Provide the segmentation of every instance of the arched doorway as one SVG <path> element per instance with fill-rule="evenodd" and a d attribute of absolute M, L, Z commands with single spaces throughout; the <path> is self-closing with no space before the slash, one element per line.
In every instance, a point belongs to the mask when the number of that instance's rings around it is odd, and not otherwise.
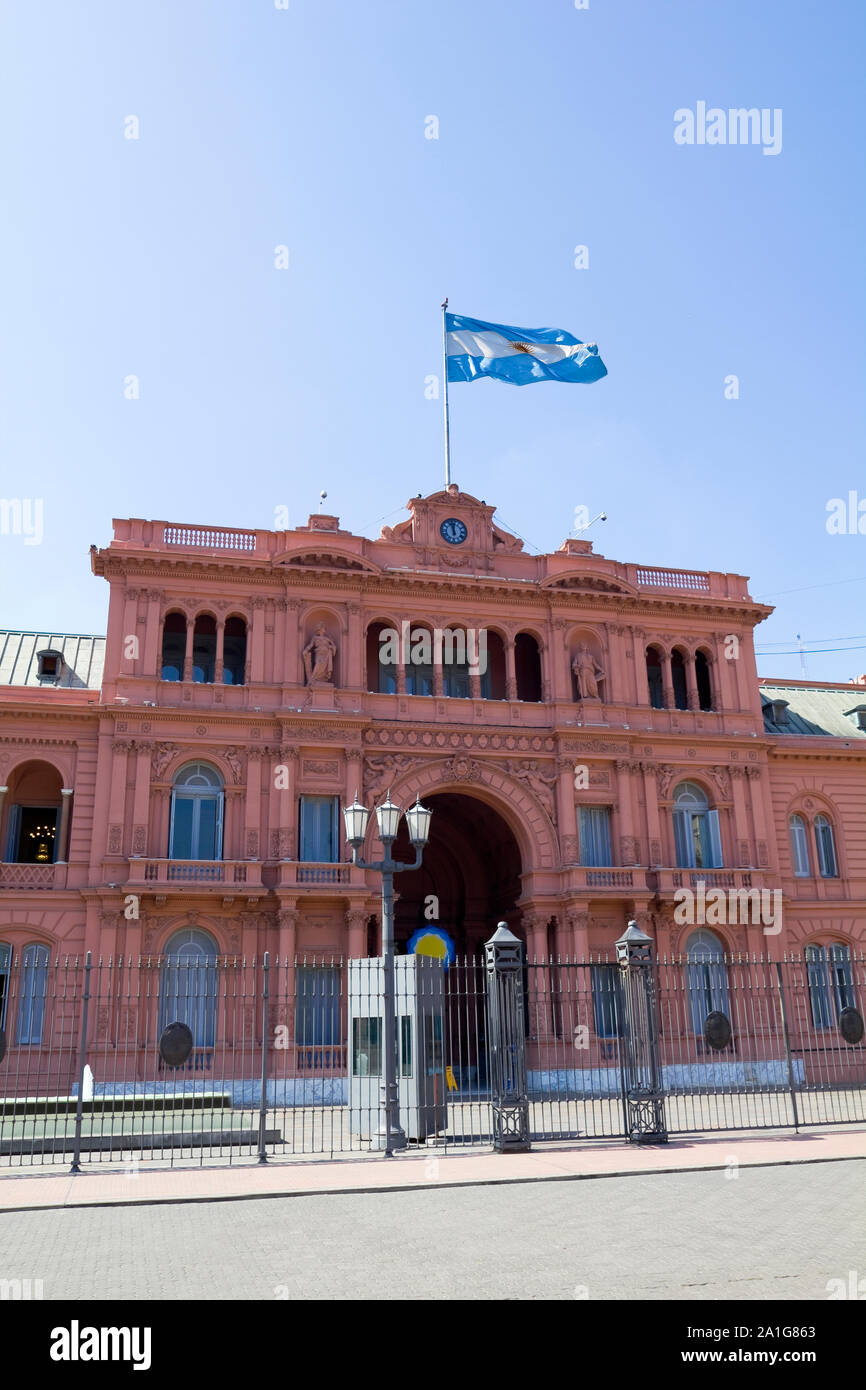
<path fill-rule="evenodd" d="M 440 792 L 424 795 L 423 802 L 432 809 L 431 831 L 421 870 L 396 876 L 395 940 L 397 952 L 404 952 L 412 932 L 434 920 L 454 939 L 457 956 L 480 957 L 484 942 L 490 938 L 499 920 L 506 920 L 519 936 L 519 914 L 514 908 L 521 891 L 521 857 L 516 838 L 504 818 L 487 803 L 469 794 L 453 792 Z M 409 860 L 412 856 L 404 821 L 396 846 L 397 857 Z M 425 917 L 425 906 L 432 895 L 438 899 L 438 918 Z"/>

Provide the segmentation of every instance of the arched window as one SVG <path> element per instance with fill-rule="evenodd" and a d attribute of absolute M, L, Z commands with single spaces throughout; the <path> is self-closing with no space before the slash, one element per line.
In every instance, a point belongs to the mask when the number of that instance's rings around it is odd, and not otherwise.
<path fill-rule="evenodd" d="M 515 639 L 515 670 L 518 700 L 529 702 L 540 702 L 542 698 L 541 660 L 537 641 L 531 633 L 520 632 Z"/>
<path fill-rule="evenodd" d="M 838 877 L 838 869 L 835 848 L 833 828 L 831 823 L 827 817 L 822 814 L 815 818 L 814 827 L 818 864 L 820 875 L 824 878 L 833 878 Z"/>
<path fill-rule="evenodd" d="M 727 972 L 722 941 L 707 929 L 700 929 L 692 933 L 687 942 L 686 952 L 688 961 L 687 982 L 690 1021 L 693 1033 L 702 1035 L 706 1018 L 713 1011 L 729 1014 Z"/>
<path fill-rule="evenodd" d="M 660 654 L 657 648 L 651 646 L 646 648 L 646 665 L 647 677 L 651 708 L 664 709 L 663 686 L 663 677 Z"/>
<path fill-rule="evenodd" d="M 497 632 L 485 630 L 485 645 L 482 646 L 479 633 L 479 664 L 481 680 L 481 694 L 484 699 L 502 700 L 506 699 L 506 679 L 505 654 L 503 640 Z"/>
<path fill-rule="evenodd" d="M 222 858 L 222 829 L 224 796 L 220 774 L 212 767 L 203 763 L 191 763 L 181 768 L 175 778 L 172 793 L 169 859 L 216 860 Z"/>
<path fill-rule="evenodd" d="M 461 629 L 446 628 L 443 633 L 442 652 L 443 691 L 446 696 L 454 698 L 470 698 L 470 688 L 469 653 L 466 632 Z"/>
<path fill-rule="evenodd" d="M 184 1023 L 191 1029 L 195 1047 L 209 1047 L 214 1045 L 218 987 L 217 944 L 208 933 L 199 929 L 187 929 L 174 934 L 166 944 L 160 982 L 159 1031 L 174 1022 Z"/>
<path fill-rule="evenodd" d="M 433 639 L 431 632 L 425 627 L 412 627 L 409 634 L 409 640 L 405 654 L 405 682 L 407 694 L 430 696 L 434 695 L 434 662 Z"/>
<path fill-rule="evenodd" d="M 806 827 L 803 818 L 798 814 L 793 814 L 789 820 L 789 830 L 792 856 L 795 877 L 809 877 L 811 873 Z"/>
<path fill-rule="evenodd" d="M 161 679 L 168 681 L 181 681 L 183 677 L 186 645 L 186 617 L 180 612 L 171 612 L 166 615 L 163 628 Z"/>
<path fill-rule="evenodd" d="M 722 855 L 718 811 L 711 809 L 703 791 L 696 783 L 684 782 L 677 787 L 674 796 L 674 829 L 677 866 L 687 868 L 722 868 Z"/>
<path fill-rule="evenodd" d="M 697 651 L 695 658 L 695 674 L 700 710 L 709 711 L 713 709 L 712 686 L 710 672 L 710 664 L 706 655 L 703 651 Z"/>
<path fill-rule="evenodd" d="M 226 620 L 224 629 L 223 646 L 223 684 L 240 685 L 244 683 L 247 645 L 247 631 L 245 619 L 233 615 Z"/>
<path fill-rule="evenodd" d="M 849 949 L 847 945 L 836 943 L 828 947 L 811 945 L 806 947 L 805 952 L 812 1019 L 815 1029 L 826 1029 L 835 1025 L 842 1010 L 856 1005 Z"/>
<path fill-rule="evenodd" d="M 685 659 L 682 652 L 676 649 L 671 654 L 671 669 L 675 709 L 688 710 L 687 685 Z"/>
<path fill-rule="evenodd" d="M 57 839 L 61 819 L 62 783 L 61 775 L 53 765 L 33 760 L 16 768 L 10 779 L 3 858 L 7 862 L 46 865 L 55 862 L 58 850 Z"/>
<path fill-rule="evenodd" d="M 19 1045 L 39 1045 L 42 1040 L 48 977 L 49 949 L 46 945 L 31 943 L 24 948 L 21 965 L 20 994 L 17 1020 L 16 1041 Z"/>
<path fill-rule="evenodd" d="M 193 642 L 193 680 L 198 683 L 213 683 L 216 663 L 216 621 L 210 614 L 199 614 L 195 620 Z"/>
<path fill-rule="evenodd" d="M 393 625 L 381 622 L 371 623 L 367 630 L 366 653 L 367 677 L 367 689 L 372 692 L 394 694 L 397 690 L 397 665 L 400 655 L 400 641 L 401 633 Z"/>
<path fill-rule="evenodd" d="M 0 942 L 0 1030 L 5 1029 L 6 1025 L 6 1016 L 8 997 L 9 976 L 11 960 L 11 948 L 9 944 Z"/>

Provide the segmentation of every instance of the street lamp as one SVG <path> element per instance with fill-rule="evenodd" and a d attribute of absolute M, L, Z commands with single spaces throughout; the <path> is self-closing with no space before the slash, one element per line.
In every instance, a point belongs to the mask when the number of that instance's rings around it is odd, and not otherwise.
<path fill-rule="evenodd" d="M 410 840 L 416 853 L 414 863 L 407 864 L 393 859 L 391 849 L 398 833 L 402 809 L 392 802 L 389 789 L 386 799 L 375 811 L 380 838 L 385 849 L 382 861 L 368 862 L 360 857 L 370 813 L 358 800 L 357 791 L 354 803 L 344 809 L 346 837 L 353 853 L 353 864 L 382 874 L 383 971 L 383 1061 L 381 1091 L 381 1123 L 371 1142 L 373 1147 L 384 1150 L 385 1156 L 392 1157 L 394 1150 L 406 1148 L 406 1135 L 400 1125 L 397 1073 L 397 1032 L 395 1024 L 394 905 L 393 878 L 395 873 L 414 871 L 421 866 L 423 851 L 428 839 L 432 811 L 418 802 L 405 813 Z"/>

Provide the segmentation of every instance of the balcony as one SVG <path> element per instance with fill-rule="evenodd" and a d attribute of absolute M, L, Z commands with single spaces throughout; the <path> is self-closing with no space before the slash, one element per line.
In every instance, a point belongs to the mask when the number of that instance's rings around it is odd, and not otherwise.
<path fill-rule="evenodd" d="M 236 886 L 240 889 L 261 888 L 262 884 L 261 862 L 252 860 L 222 861 L 134 858 L 129 861 L 129 875 L 127 885 L 153 888 L 174 884 L 217 884 L 225 886 Z"/>
<path fill-rule="evenodd" d="M 280 886 L 331 885 L 350 884 L 352 875 L 352 865 L 348 863 L 326 863 L 285 861 L 280 864 Z"/>
<path fill-rule="evenodd" d="M 713 889 L 734 890 L 762 889 L 765 885 L 765 871 L 750 869 L 736 870 L 727 868 L 711 869 L 660 868 L 647 874 L 649 886 L 662 895 L 671 895 L 679 889 L 685 888 L 694 891 L 702 884 L 707 891 Z"/>
<path fill-rule="evenodd" d="M 584 889 L 592 892 L 621 894 L 625 891 L 641 893 L 646 891 L 646 871 L 642 868 L 592 867 L 590 866 L 569 866 L 569 890 L 579 890 Z"/>
<path fill-rule="evenodd" d="M 66 887 L 67 863 L 61 862 L 44 864 L 8 863 L 0 863 L 0 889 L 26 889 L 47 890 Z"/>

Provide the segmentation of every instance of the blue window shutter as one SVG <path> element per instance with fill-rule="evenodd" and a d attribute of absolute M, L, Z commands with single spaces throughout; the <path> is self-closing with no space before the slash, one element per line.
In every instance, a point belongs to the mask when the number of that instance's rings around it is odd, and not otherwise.
<path fill-rule="evenodd" d="M 677 865 L 684 868 L 691 867 L 690 846 L 690 836 L 689 813 L 684 811 L 673 812 L 676 859 Z"/>
<path fill-rule="evenodd" d="M 719 812 L 711 809 L 707 814 L 707 818 L 709 833 L 710 861 L 708 867 L 719 868 L 723 866 L 723 862 L 719 818 Z"/>

